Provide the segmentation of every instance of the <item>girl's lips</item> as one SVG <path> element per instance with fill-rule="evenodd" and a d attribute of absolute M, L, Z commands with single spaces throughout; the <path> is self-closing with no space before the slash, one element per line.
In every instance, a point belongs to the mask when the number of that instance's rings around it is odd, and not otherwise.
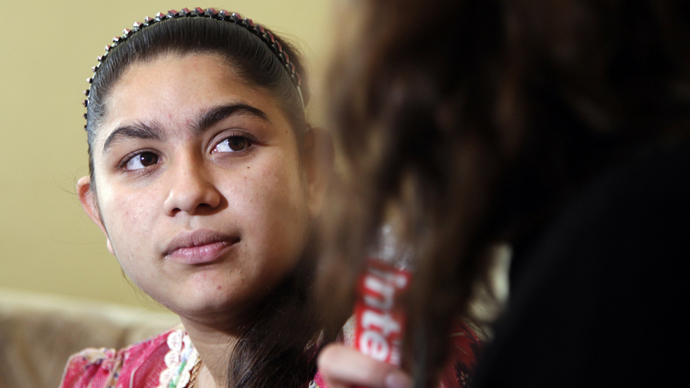
<path fill-rule="evenodd" d="M 183 232 L 177 235 L 168 245 L 164 255 L 166 259 L 190 265 L 203 264 L 213 262 L 223 255 L 231 246 L 240 241 L 239 237 L 235 237 L 224 233 L 208 230 L 195 230 L 197 231 Z"/>

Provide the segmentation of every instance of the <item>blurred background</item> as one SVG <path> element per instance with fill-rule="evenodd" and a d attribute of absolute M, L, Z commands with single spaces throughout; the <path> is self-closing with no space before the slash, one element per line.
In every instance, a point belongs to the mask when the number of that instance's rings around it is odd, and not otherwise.
<path fill-rule="evenodd" d="M 314 86 L 318 86 L 324 66 L 330 8 L 328 0 L 237 0 L 206 4 L 154 0 L 88 1 L 71 0 L 62 2 L 38 0 L 25 7 L 16 2 L 0 0 L 5 16 L 0 26 L 0 120 L 0 279 L 0 288 L 45 293 L 131 305 L 150 305 L 125 279 L 115 258 L 107 252 L 104 238 L 83 212 L 75 194 L 75 185 L 78 178 L 87 174 L 87 151 L 82 102 L 87 78 L 92 75 L 91 67 L 113 37 L 145 17 L 169 10 L 202 6 L 238 12 L 293 40 L 305 55 Z M 318 124 L 318 107 L 311 106 L 312 115 Z M 311 101 L 322 101 L 317 97 Z"/>

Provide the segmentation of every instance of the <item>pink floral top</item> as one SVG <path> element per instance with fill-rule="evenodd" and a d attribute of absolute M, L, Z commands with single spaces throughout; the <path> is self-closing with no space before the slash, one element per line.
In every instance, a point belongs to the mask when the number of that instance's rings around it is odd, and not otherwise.
<path fill-rule="evenodd" d="M 198 355 L 186 332 L 180 328 L 176 328 L 144 341 L 119 350 L 103 348 L 99 349 L 88 348 L 70 357 L 64 373 L 60 388 L 187 388 L 191 370 L 197 362 Z M 476 355 L 479 349 L 479 342 L 474 333 L 463 326 L 459 326 L 452 338 L 451 361 L 442 377 L 440 388 L 460 388 L 469 387 L 471 380 L 471 373 L 476 363 Z M 351 345 L 354 337 L 353 323 L 349 322 L 344 327 L 343 340 L 345 344 Z M 308 388 L 328 388 L 319 372 L 310 384 Z"/>
<path fill-rule="evenodd" d="M 70 357 L 62 379 L 60 388 L 185 388 L 188 382 L 191 370 L 197 362 L 198 355 L 185 331 L 180 328 L 176 328 L 145 341 L 130 346 L 120 350 L 102 348 L 98 349 L 88 348 Z"/>

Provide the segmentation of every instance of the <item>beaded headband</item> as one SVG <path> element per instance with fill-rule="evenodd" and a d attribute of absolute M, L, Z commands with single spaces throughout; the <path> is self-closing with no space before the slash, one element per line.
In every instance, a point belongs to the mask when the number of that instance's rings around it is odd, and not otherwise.
<path fill-rule="evenodd" d="M 240 14 L 236 13 L 231 13 L 225 10 L 217 12 L 214 8 L 203 9 L 198 7 L 190 11 L 187 7 L 180 11 L 170 10 L 165 14 L 158 12 L 154 18 L 146 17 L 143 23 L 134 22 L 132 29 L 124 29 L 122 36 L 112 38 L 114 43 L 105 46 L 105 53 L 97 58 L 99 63 L 92 68 L 94 74 L 86 81 L 91 85 L 95 77 L 98 70 L 107 57 L 111 50 L 128 39 L 134 34 L 149 26 L 165 20 L 189 17 L 202 17 L 224 21 L 236 24 L 245 28 L 252 33 L 260 38 L 271 50 L 283 65 L 290 76 L 296 88 L 304 109 L 304 101 L 301 90 L 301 77 L 296 70 L 295 66 L 290 60 L 288 53 L 284 51 L 281 44 L 269 30 L 247 18 L 242 18 Z M 84 107 L 88 108 L 90 90 L 91 86 L 84 91 L 86 98 L 83 103 Z M 85 113 L 83 118 L 87 119 L 87 113 Z M 83 127 L 87 130 L 87 124 Z"/>

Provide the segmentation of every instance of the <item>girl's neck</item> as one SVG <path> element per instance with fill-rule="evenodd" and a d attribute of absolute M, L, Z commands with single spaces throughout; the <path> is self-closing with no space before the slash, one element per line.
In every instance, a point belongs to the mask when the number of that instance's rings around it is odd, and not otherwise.
<path fill-rule="evenodd" d="M 219 387 L 227 387 L 227 375 L 229 363 L 238 337 L 238 333 L 232 330 L 222 329 L 215 325 L 208 324 L 188 319 L 184 317 L 180 318 L 188 334 L 202 361 L 202 365 L 197 378 L 195 388 Z"/>

